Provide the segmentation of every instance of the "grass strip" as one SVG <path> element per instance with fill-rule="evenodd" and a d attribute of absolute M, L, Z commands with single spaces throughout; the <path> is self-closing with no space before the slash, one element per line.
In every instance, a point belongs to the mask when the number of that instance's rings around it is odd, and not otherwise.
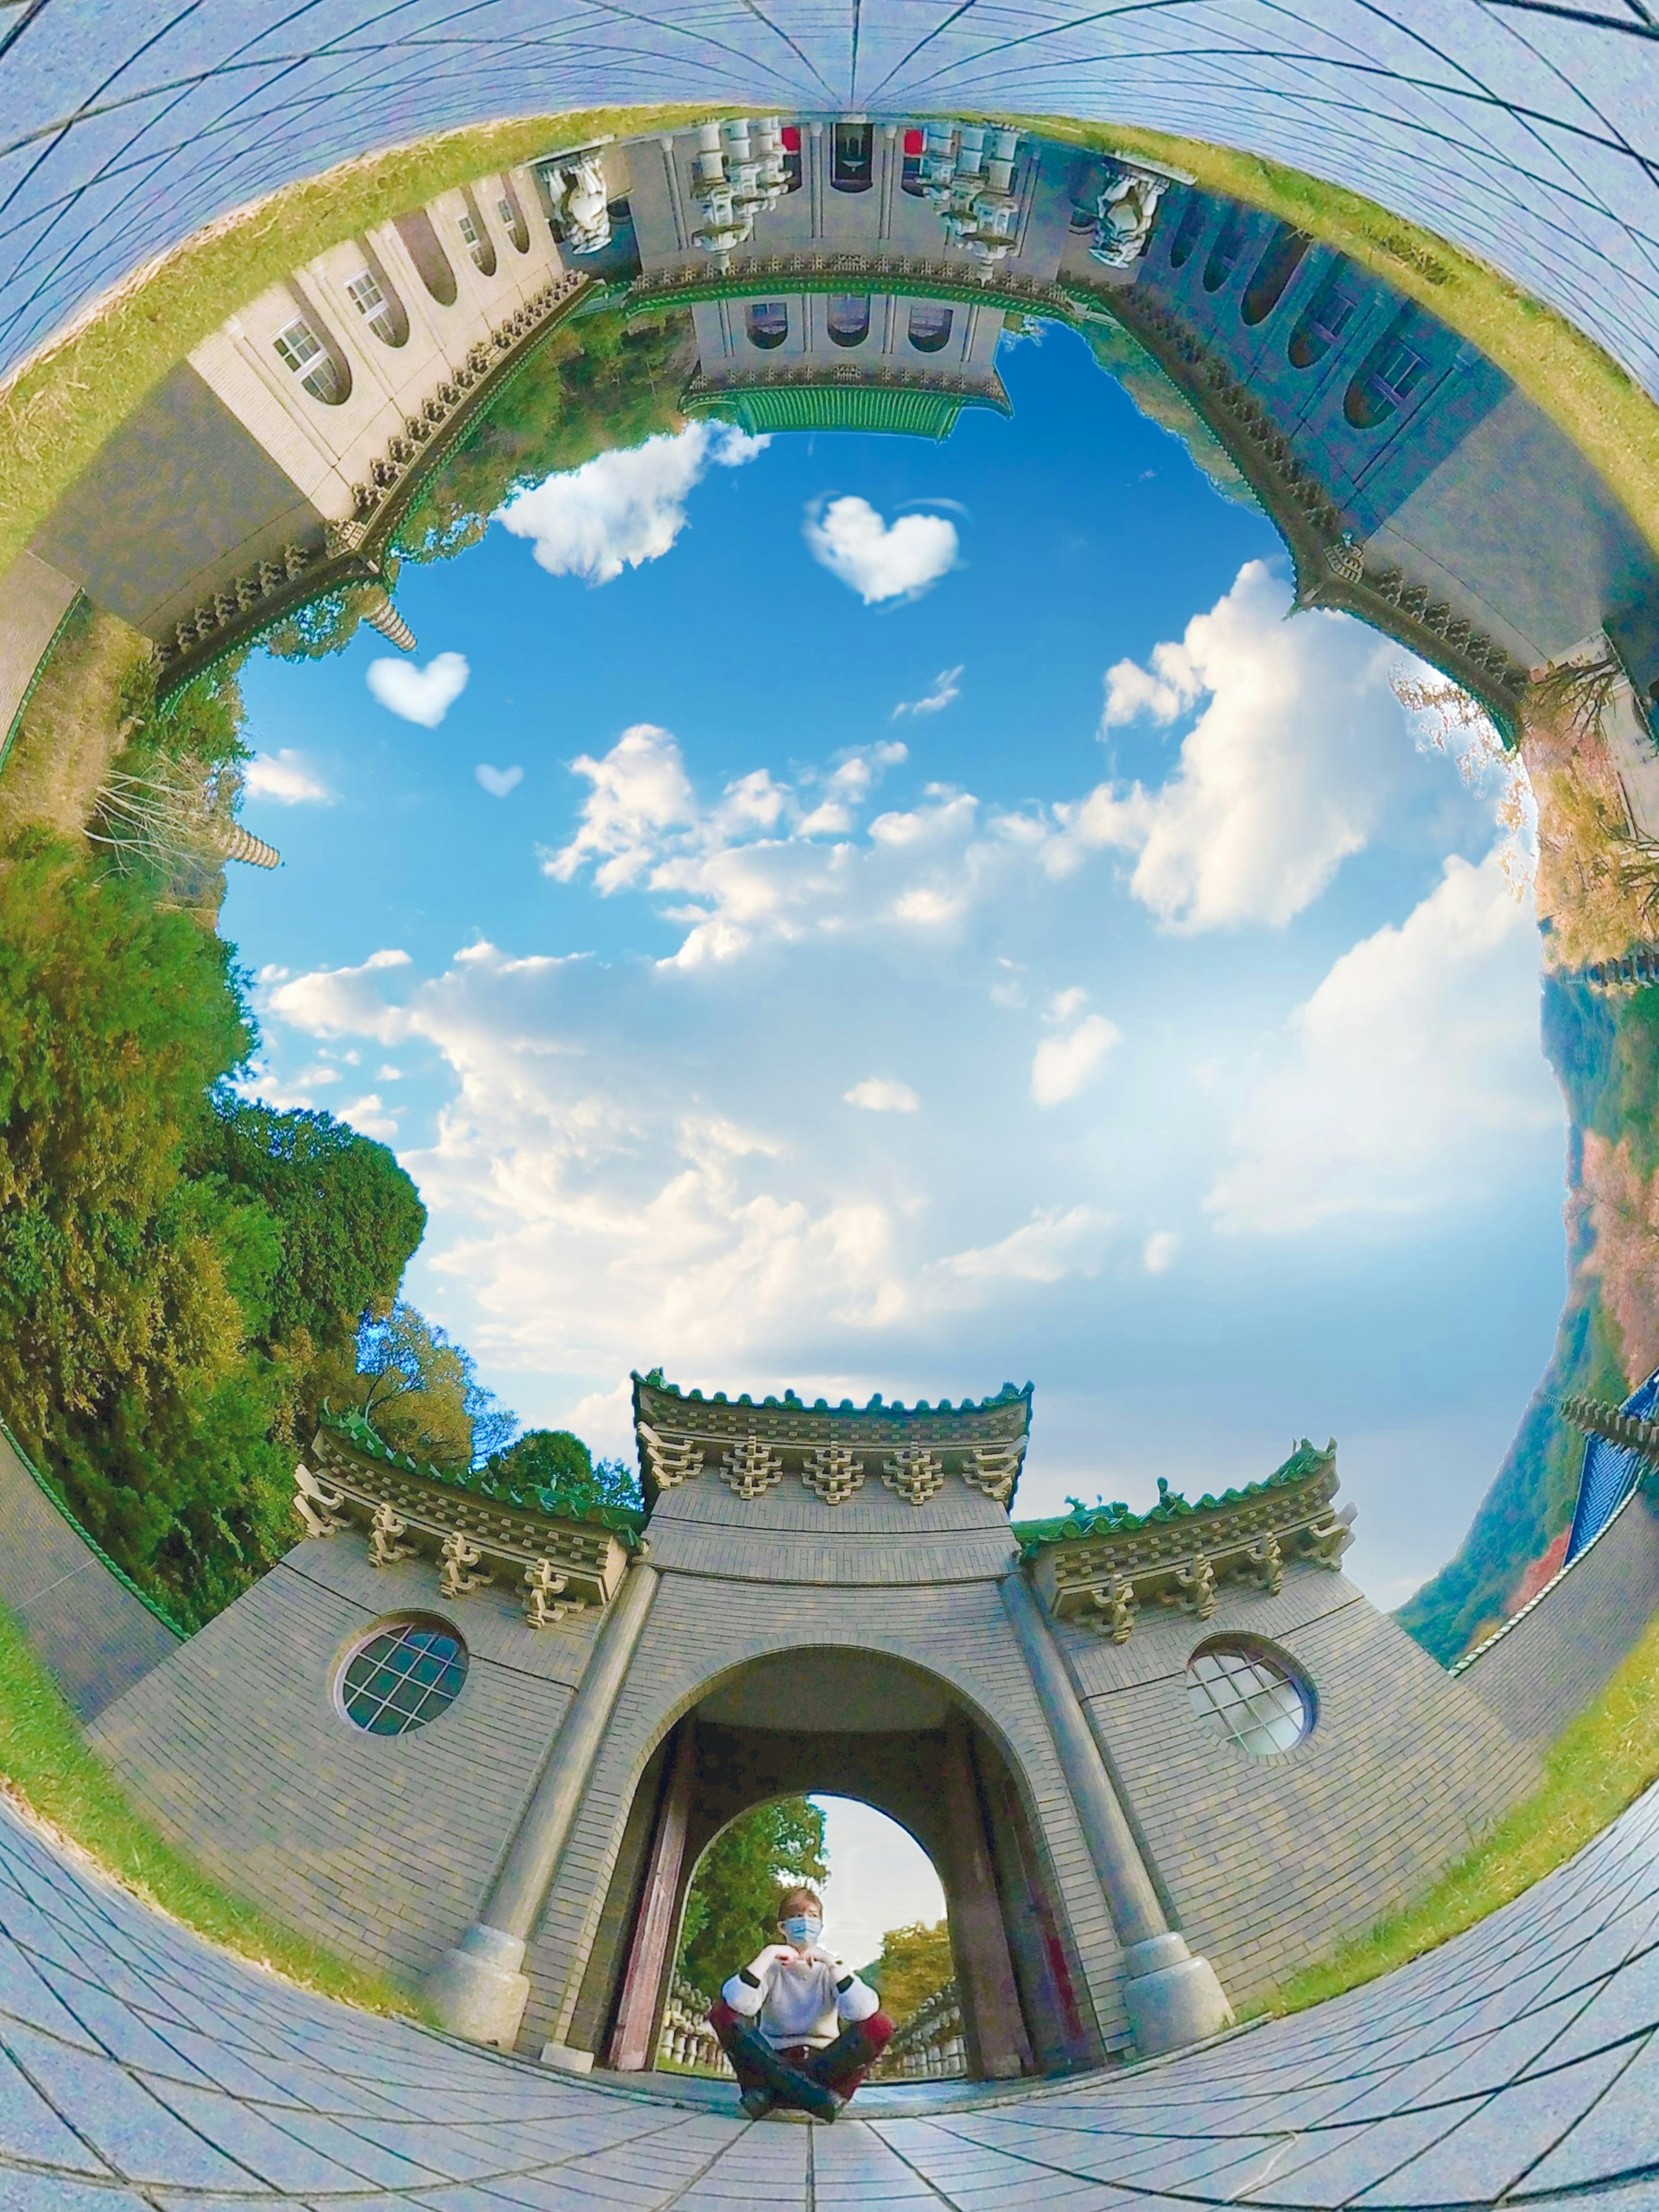
<path fill-rule="evenodd" d="M 1609 1825 L 1659 1774 L 1659 1619 L 1657 1614 L 1599 1698 L 1570 1723 L 1544 1757 L 1544 1779 L 1536 1791 L 1499 1820 L 1472 1850 L 1446 1870 L 1421 1898 L 1279 1985 L 1249 2012 L 1278 2014 L 1298 2011 L 1358 1986 L 1437 1947 L 1479 1922 L 1558 1867 Z"/>
<path fill-rule="evenodd" d="M 1063 118 L 1018 116 L 1006 120 L 1054 140 L 1155 161 L 1193 175 L 1200 189 L 1259 207 L 1345 253 L 1480 348 L 1586 457 L 1655 550 L 1659 550 L 1659 405 L 1593 338 L 1479 258 L 1349 190 L 1255 155 L 1141 128 L 1077 123 Z"/>
<path fill-rule="evenodd" d="M 211 1881 L 135 1812 L 111 1771 L 91 1749 L 75 1716 L 9 1610 L 0 1606 L 0 1786 L 25 1816 L 32 1814 L 137 1899 L 170 1916 L 211 1943 L 319 1995 L 380 2014 L 428 2018 L 418 1997 L 391 1978 L 349 1963 Z"/>
<path fill-rule="evenodd" d="M 128 276 L 0 384 L 0 573 L 3 573 L 110 434 L 188 352 L 250 299 L 330 247 L 479 176 L 601 137 L 676 127 L 709 112 L 699 106 L 586 110 L 473 126 L 366 156 L 287 186 L 204 228 Z"/>

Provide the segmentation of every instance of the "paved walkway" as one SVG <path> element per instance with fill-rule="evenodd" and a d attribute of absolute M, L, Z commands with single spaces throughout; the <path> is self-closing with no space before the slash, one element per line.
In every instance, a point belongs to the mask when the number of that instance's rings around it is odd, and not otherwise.
<path fill-rule="evenodd" d="M 258 2205 L 358 2212 L 711 2212 L 714 2209 L 1008 2212 L 1026 2205 L 1074 2212 L 1199 2205 L 1420 2207 L 1543 2202 L 1592 2188 L 1597 2212 L 1659 2206 L 1659 1787 L 1569 1865 L 1474 1931 L 1368 1990 L 1161 2064 L 1027 2091 L 988 2093 L 974 2109 L 925 2088 L 890 2094 L 832 2129 L 746 2122 L 703 2086 L 586 2084 L 313 1999 L 239 1966 L 58 1859 L 6 1814 L 0 1817 L 0 2203 L 4 2212 L 222 2212 Z"/>

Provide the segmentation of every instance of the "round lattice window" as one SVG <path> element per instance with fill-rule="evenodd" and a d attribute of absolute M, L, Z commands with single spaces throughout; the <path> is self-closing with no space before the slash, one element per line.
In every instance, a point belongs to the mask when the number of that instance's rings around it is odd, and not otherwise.
<path fill-rule="evenodd" d="M 384 1625 L 359 1644 L 346 1662 L 337 1681 L 340 1710 L 356 1727 L 373 1734 L 395 1736 L 426 1724 L 448 1708 L 460 1692 L 469 1666 L 466 1650 L 455 1632 L 432 1620 L 410 1620 Z"/>
<path fill-rule="evenodd" d="M 1271 1758 L 1289 1751 L 1310 1732 L 1317 1708 L 1312 1686 L 1283 1653 L 1255 1639 L 1216 1638 L 1200 1646 L 1191 1656 L 1188 1669 L 1188 1693 L 1194 1713 L 1211 1731 L 1255 1759 Z"/>

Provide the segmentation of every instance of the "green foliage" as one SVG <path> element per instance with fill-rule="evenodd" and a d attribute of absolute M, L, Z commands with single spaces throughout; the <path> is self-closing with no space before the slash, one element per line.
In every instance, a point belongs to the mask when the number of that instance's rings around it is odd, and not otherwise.
<path fill-rule="evenodd" d="M 78 1722 L 9 1612 L 0 1607 L 0 1772 L 7 1790 L 82 1847 L 118 1883 L 213 1942 L 310 1990 L 379 2013 L 422 2015 L 425 2008 L 418 2000 L 386 1978 L 336 1958 L 315 1942 L 286 1927 L 261 1908 L 219 1887 L 136 1815 L 109 1768 L 90 1750 Z"/>
<path fill-rule="evenodd" d="M 885 1932 L 878 1960 L 862 1970 L 862 1977 L 880 1996 L 884 2010 L 900 2026 L 955 1977 L 955 1969 L 947 1920 L 931 1924 L 915 1923 Z"/>
<path fill-rule="evenodd" d="M 198 1173 L 222 1175 L 241 1191 L 255 1195 L 281 1228 L 278 1249 L 270 1283 L 268 1335 L 289 1340 L 302 1332 L 321 1346 L 352 1336 L 365 1310 L 392 1295 L 424 1231 L 428 1215 L 412 1182 L 388 1148 L 317 1110 L 282 1112 L 221 1089 L 192 1164 Z"/>
<path fill-rule="evenodd" d="M 1603 1308 L 1594 1277 L 1581 1277 L 1562 1319 L 1551 1364 L 1521 1422 L 1518 1432 L 1455 1557 L 1401 1607 L 1395 1618 L 1436 1659 L 1447 1665 L 1500 1623 L 1519 1577 L 1570 1522 L 1583 1461 L 1583 1438 L 1558 1413 L 1560 1396 L 1575 1391 L 1620 1403 L 1629 1389 L 1615 1331 Z M 1583 1133 L 1591 1131 L 1612 1145 L 1628 1143 L 1633 1171 L 1645 1180 L 1659 1167 L 1659 989 L 1614 999 L 1560 975 L 1547 975 L 1543 1000 L 1543 1043 L 1565 1091 L 1573 1130 L 1573 1177 L 1577 1182 Z"/>
<path fill-rule="evenodd" d="M 424 487 L 398 530 L 399 550 L 417 562 L 450 557 L 482 539 L 489 517 L 513 493 L 610 450 L 638 446 L 653 434 L 680 428 L 678 394 L 690 324 L 684 313 L 629 324 L 621 310 L 606 308 L 559 323 Z"/>
<path fill-rule="evenodd" d="M 301 606 L 263 634 L 259 642 L 274 656 L 290 659 L 319 659 L 343 649 L 355 636 L 368 611 L 394 585 L 399 563 L 396 552 L 388 553 L 382 565 L 382 583 L 347 585 L 322 593 Z"/>
<path fill-rule="evenodd" d="M 443 1469 L 466 1470 L 503 1449 L 518 1420 L 477 1382 L 472 1357 L 407 1302 L 398 1299 L 373 1304 L 363 1312 L 352 1344 L 325 1365 L 328 1403 L 335 1411 L 360 1413 L 386 1445 Z"/>
<path fill-rule="evenodd" d="M 1456 1555 L 1396 1612 L 1398 1624 L 1443 1665 L 1449 1665 L 1505 1618 L 1507 1599 L 1524 1571 L 1571 1520 L 1583 1457 L 1583 1438 L 1558 1412 L 1561 1395 L 1579 1390 L 1617 1402 L 1627 1393 L 1617 1351 L 1599 1302 L 1592 1294 L 1568 1306 L 1562 1317 L 1551 1363 L 1522 1419 L 1518 1432 Z"/>
<path fill-rule="evenodd" d="M 693 1987 L 712 1996 L 723 1983 L 767 1945 L 779 1940 L 776 1925 L 781 1891 L 794 1883 L 817 1884 L 826 1877 L 823 1812 L 805 1797 L 790 1797 L 763 1805 L 737 1819 L 710 1844 L 696 1869 L 684 1920 L 678 1971 Z"/>
<path fill-rule="evenodd" d="M 189 914 L 161 908 L 137 879 L 104 872 L 82 852 L 27 832 L 0 859 L 0 1407 L 95 1540 L 127 1573 L 189 1626 L 228 1604 L 293 1538 L 289 1504 L 294 1446 L 320 1346 L 350 1337 L 361 1304 L 393 1291 L 425 1218 L 411 1185 L 384 1149 L 319 1115 L 283 1115 L 234 1101 L 225 1081 L 246 1060 L 253 1038 L 228 946 Z M 224 698 L 204 692 L 193 706 L 193 743 L 230 727 Z"/>
<path fill-rule="evenodd" d="M 1563 1086 L 1575 1128 L 1593 1131 L 1613 1144 L 1628 1139 L 1633 1168 L 1645 1180 L 1659 1167 L 1659 988 L 1614 998 L 1561 976 L 1546 975 L 1541 1031 L 1544 1048 Z"/>
<path fill-rule="evenodd" d="M 525 1432 L 507 1450 L 495 1454 L 488 1461 L 489 1474 L 511 1484 L 540 1491 L 546 1511 L 580 1515 L 597 1506 L 620 1507 L 634 1512 L 642 1510 L 643 1502 L 636 1478 L 620 1460 L 592 1461 L 588 1447 L 571 1432 L 537 1429 Z"/>

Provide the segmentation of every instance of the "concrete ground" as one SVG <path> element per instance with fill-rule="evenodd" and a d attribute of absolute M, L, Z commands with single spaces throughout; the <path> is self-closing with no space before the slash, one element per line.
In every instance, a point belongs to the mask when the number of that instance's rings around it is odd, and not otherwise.
<path fill-rule="evenodd" d="M 0 1814 L 0 2205 L 7 2212 L 208 2212 L 294 2206 L 316 2212 L 663 2212 L 731 2206 L 763 2212 L 1008 2211 L 1028 2205 L 1079 2212 L 1200 2205 L 1418 2207 L 1547 2203 L 1589 2192 L 1598 2212 L 1659 2212 L 1659 1786 L 1573 1861 L 1479 1928 L 1382 1981 L 1291 2020 L 1255 2027 L 1182 2057 L 1040 2087 L 924 2085 L 868 2092 L 834 2128 L 744 2121 L 729 2085 L 657 2076 L 586 2082 L 307 1996 L 230 1960 L 61 1858 L 8 1814 Z"/>

